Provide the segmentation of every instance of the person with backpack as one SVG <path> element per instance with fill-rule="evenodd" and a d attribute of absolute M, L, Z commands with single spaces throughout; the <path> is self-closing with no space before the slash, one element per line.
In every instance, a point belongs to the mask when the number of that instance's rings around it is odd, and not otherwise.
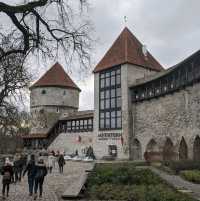
<path fill-rule="evenodd" d="M 28 180 L 29 190 L 29 195 L 32 196 L 33 192 L 34 185 L 35 179 L 36 169 L 35 160 L 35 156 L 33 155 L 31 155 L 30 160 L 27 165 L 23 173 L 23 178 L 25 175 L 27 171 Z"/>
<path fill-rule="evenodd" d="M 2 185 L 3 183 L 2 194 L 4 200 L 5 198 L 5 192 L 6 190 L 6 195 L 8 198 L 9 194 L 9 186 L 11 182 L 11 179 L 13 175 L 13 168 L 8 158 L 7 158 L 5 162 L 5 164 L 2 169 L 2 173 L 3 177 L 2 178 Z"/>
<path fill-rule="evenodd" d="M 35 193 L 34 198 L 35 201 L 37 197 L 38 186 L 39 188 L 39 197 L 42 197 L 43 189 L 43 187 L 44 179 L 47 174 L 47 168 L 44 162 L 44 159 L 40 158 L 36 166 L 35 182 L 34 193 Z"/>
<path fill-rule="evenodd" d="M 63 167 L 65 164 L 65 160 L 63 154 L 60 154 L 58 159 L 59 171 L 61 173 L 63 173 Z"/>

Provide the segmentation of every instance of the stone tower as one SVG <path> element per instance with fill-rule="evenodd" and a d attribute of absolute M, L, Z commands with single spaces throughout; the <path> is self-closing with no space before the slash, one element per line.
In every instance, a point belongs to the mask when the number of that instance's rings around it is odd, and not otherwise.
<path fill-rule="evenodd" d="M 58 63 L 56 63 L 36 82 L 30 87 L 30 109 L 32 117 L 32 123 L 31 134 L 46 134 L 52 127 L 56 123 L 60 116 L 67 115 L 72 112 L 77 111 L 79 106 L 79 94 L 81 90 L 78 87 L 72 80 L 64 70 L 62 66 Z"/>

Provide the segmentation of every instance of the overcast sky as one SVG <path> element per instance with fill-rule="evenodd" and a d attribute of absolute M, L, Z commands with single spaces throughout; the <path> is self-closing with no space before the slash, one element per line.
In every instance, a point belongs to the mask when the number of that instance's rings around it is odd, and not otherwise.
<path fill-rule="evenodd" d="M 95 27 L 95 36 L 98 40 L 98 42 L 95 46 L 95 53 L 93 57 L 93 68 L 103 56 L 126 25 L 141 42 L 147 46 L 147 48 L 158 61 L 166 68 L 167 68 L 179 62 L 190 55 L 194 52 L 200 49 L 200 11 L 199 13 L 200 5 L 200 0 L 173 0 L 169 1 L 153 0 L 89 0 L 90 6 L 88 13 Z M 93 86 L 94 86 L 92 73 L 87 80 L 80 82 L 78 77 L 71 75 L 73 79 L 82 90 L 80 97 L 80 110 L 87 109 L 93 109 Z M 124 16 L 127 16 L 127 23 L 124 22 Z M 49 61 L 48 65 L 53 64 L 54 61 Z M 40 71 L 40 77 L 44 72 L 45 71 Z M 47 66 L 46 70 L 50 67 L 51 66 Z"/>
<path fill-rule="evenodd" d="M 150 0 L 90 0 L 90 10 L 91 18 L 94 24 L 96 36 L 99 40 L 99 44 L 96 44 L 94 62 L 95 65 L 103 56 L 125 26 L 124 17 L 126 15 L 128 20 L 126 25 L 132 32 L 143 44 L 147 45 L 147 48 L 158 61 L 166 68 L 176 64 L 187 57 L 200 48 L 200 11 L 199 13 L 200 5 L 200 0 L 176 0 L 170 1 Z M 86 109 L 93 108 L 93 76 L 87 81 L 85 85 L 78 83 L 82 89 L 80 100 L 80 109 Z"/>

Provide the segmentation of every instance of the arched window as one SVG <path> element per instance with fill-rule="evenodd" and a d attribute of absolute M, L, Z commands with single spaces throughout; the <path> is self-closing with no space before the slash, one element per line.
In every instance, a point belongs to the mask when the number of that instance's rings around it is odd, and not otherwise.
<path fill-rule="evenodd" d="M 182 160 L 186 160 L 188 157 L 188 148 L 186 143 L 184 137 L 182 137 L 179 148 L 179 159 Z"/>
<path fill-rule="evenodd" d="M 200 160 L 200 138 L 198 135 L 195 139 L 193 149 L 193 159 L 196 160 Z"/>
<path fill-rule="evenodd" d="M 42 90 L 41 93 L 41 94 L 45 95 L 43 94 L 46 94 L 46 90 Z"/>
<path fill-rule="evenodd" d="M 140 140 L 135 139 L 133 143 L 133 160 L 141 160 L 142 156 L 141 158 L 142 153 L 141 149 L 141 145 L 139 141 Z"/>
<path fill-rule="evenodd" d="M 170 138 L 167 138 L 163 148 L 163 160 L 168 161 L 174 160 L 175 159 L 175 155 L 174 148 L 173 144 Z"/>

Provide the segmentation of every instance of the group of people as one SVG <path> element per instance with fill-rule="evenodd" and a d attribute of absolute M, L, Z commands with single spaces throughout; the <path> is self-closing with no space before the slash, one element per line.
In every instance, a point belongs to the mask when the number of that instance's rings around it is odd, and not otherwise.
<path fill-rule="evenodd" d="M 21 181 L 21 177 L 23 177 L 27 174 L 28 179 L 29 195 L 32 196 L 34 195 L 34 200 L 36 200 L 38 195 L 38 188 L 39 190 L 39 197 L 42 197 L 43 191 L 43 185 L 45 177 L 46 176 L 48 172 L 52 174 L 52 169 L 55 168 L 55 162 L 57 161 L 59 168 L 59 172 L 63 174 L 63 167 L 65 164 L 65 162 L 63 154 L 59 154 L 55 155 L 52 151 L 48 156 L 46 161 L 45 158 L 41 155 L 43 154 L 39 154 L 39 156 L 36 161 L 36 159 L 35 155 L 31 155 L 29 160 L 24 165 L 24 160 L 22 164 L 22 160 L 14 158 L 14 162 L 11 162 L 8 157 L 5 159 L 5 163 L 3 167 L 2 168 L 2 186 L 3 184 L 2 193 L 3 199 L 4 199 L 9 196 L 9 192 L 10 184 L 13 183 L 19 182 Z"/>

